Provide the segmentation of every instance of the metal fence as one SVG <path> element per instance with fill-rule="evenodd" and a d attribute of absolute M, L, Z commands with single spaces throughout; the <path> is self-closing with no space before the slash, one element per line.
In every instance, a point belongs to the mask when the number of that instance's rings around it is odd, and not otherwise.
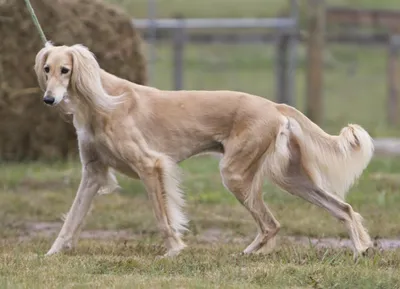
<path fill-rule="evenodd" d="M 149 56 L 150 84 L 167 89 L 228 89 L 239 90 L 264 96 L 273 100 L 290 104 L 306 112 L 310 102 L 308 98 L 306 76 L 310 63 L 309 47 L 307 37 L 313 32 L 307 27 L 306 35 L 299 33 L 299 22 L 297 1 L 291 0 L 291 10 L 286 17 L 277 18 L 215 19 L 135 19 L 132 24 L 141 31 L 149 46 L 146 50 Z M 324 124 L 337 130 L 346 120 L 366 125 L 372 131 L 382 131 L 388 123 L 395 124 L 400 122 L 398 115 L 400 88 L 398 80 L 399 70 L 400 43 L 395 31 L 387 30 L 387 26 L 397 27 L 399 20 L 387 11 L 352 11 L 348 9 L 328 8 L 326 14 L 328 28 L 324 38 L 326 42 L 321 49 L 323 54 L 323 63 L 320 72 L 323 77 L 323 86 L 322 107 Z M 365 26 L 375 26 L 374 22 L 380 28 L 366 32 Z M 333 23 L 342 27 L 332 27 Z"/>
<path fill-rule="evenodd" d="M 275 55 L 270 57 L 274 62 L 275 89 L 274 93 L 277 101 L 294 105 L 295 91 L 296 50 L 298 29 L 298 5 L 296 0 L 291 0 L 291 12 L 287 17 L 273 18 L 207 19 L 200 19 L 196 18 L 186 19 L 179 17 L 175 19 L 154 19 L 154 14 L 148 19 L 138 19 L 132 20 L 134 27 L 142 31 L 148 43 L 149 79 L 150 84 L 155 84 L 158 77 L 164 77 L 157 68 L 157 48 L 165 49 L 163 40 L 167 40 L 171 43 L 172 55 L 172 68 L 173 76 L 171 88 L 177 90 L 186 89 L 185 85 L 186 65 L 185 56 L 188 46 L 193 43 L 211 45 L 216 43 L 230 45 L 227 49 L 231 49 L 232 45 L 243 46 L 257 46 L 259 51 L 264 47 L 266 52 L 270 48 L 265 47 L 269 44 L 274 44 L 275 50 Z M 208 74 L 213 68 L 212 64 L 209 71 L 203 71 Z M 223 51 L 219 58 L 224 59 Z M 210 46 L 203 47 L 210 50 Z"/>

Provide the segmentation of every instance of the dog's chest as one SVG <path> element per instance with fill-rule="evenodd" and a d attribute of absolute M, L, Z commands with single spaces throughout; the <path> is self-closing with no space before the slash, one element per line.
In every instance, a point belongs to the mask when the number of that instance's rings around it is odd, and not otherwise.
<path fill-rule="evenodd" d="M 104 133 L 97 133 L 88 127 L 82 127 L 84 126 L 76 128 L 76 129 L 79 142 L 86 147 L 90 147 L 90 149 L 97 153 L 98 157 L 102 159 L 106 163 L 112 166 L 115 162 L 114 159 L 116 159 L 115 152 L 115 148 L 114 140 L 113 136 L 109 136 Z"/>
<path fill-rule="evenodd" d="M 91 135 L 91 144 L 95 149 L 97 153 L 98 158 L 105 164 L 119 172 L 125 174 L 129 176 L 136 176 L 137 172 L 133 171 L 132 167 L 125 161 L 122 154 L 118 147 L 118 140 L 112 136 L 100 135 Z"/>

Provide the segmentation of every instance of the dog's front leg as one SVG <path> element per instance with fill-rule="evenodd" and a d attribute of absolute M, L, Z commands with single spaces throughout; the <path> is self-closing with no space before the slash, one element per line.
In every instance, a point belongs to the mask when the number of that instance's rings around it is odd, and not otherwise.
<path fill-rule="evenodd" d="M 49 255 L 57 253 L 63 250 L 72 248 L 74 242 L 77 238 L 76 234 L 78 234 L 79 229 L 91 205 L 93 199 L 100 187 L 99 181 L 99 176 L 94 172 L 88 170 L 84 168 L 82 173 L 82 177 L 80 185 L 75 198 L 66 218 L 61 230 L 57 238 L 53 244 L 51 248 L 46 255 Z"/>
<path fill-rule="evenodd" d="M 149 158 L 142 163 L 146 163 L 145 168 L 140 172 L 140 176 L 145 186 L 152 204 L 157 223 L 164 239 L 167 250 L 165 257 L 169 257 L 177 255 L 186 246 L 180 237 L 180 230 L 184 230 L 187 222 L 186 218 L 181 210 L 183 202 L 178 186 L 178 180 L 173 176 L 175 169 L 173 163 L 162 157 Z"/>

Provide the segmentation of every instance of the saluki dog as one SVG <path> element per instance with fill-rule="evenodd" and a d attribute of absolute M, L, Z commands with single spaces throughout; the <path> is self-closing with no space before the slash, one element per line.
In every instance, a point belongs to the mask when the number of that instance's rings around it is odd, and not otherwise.
<path fill-rule="evenodd" d="M 119 187 L 114 171 L 142 181 L 150 199 L 156 220 L 167 250 L 165 256 L 175 256 L 186 246 L 180 236 L 187 228 L 188 221 L 183 212 L 184 199 L 179 188 L 179 162 L 204 152 L 221 154 L 220 171 L 224 185 L 249 212 L 257 224 L 258 232 L 254 240 L 242 253 L 248 254 L 259 251 L 262 247 L 271 249 L 280 225 L 264 202 L 262 194 L 262 185 L 265 177 L 284 190 L 307 201 L 325 209 L 344 224 L 352 241 L 355 257 L 365 252 L 372 244 L 369 234 L 362 224 L 362 217 L 344 200 L 347 192 L 370 162 L 374 151 L 373 140 L 362 127 L 352 124 L 344 127 L 337 136 L 328 134 L 299 111 L 291 106 L 275 103 L 259 96 L 233 91 L 166 91 L 136 84 L 111 74 L 101 69 L 93 53 L 83 45 L 59 46 L 48 43 L 37 53 L 35 61 L 35 71 L 47 105 L 55 106 L 72 115 L 77 134 L 82 171 L 82 176 L 78 191 L 58 236 L 46 255 L 50 255 L 72 247 L 76 244 L 83 221 L 96 194 L 111 192 Z"/>

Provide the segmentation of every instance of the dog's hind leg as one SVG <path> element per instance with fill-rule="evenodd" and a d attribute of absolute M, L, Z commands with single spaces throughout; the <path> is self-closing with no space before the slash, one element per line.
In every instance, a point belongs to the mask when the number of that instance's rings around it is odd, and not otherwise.
<path fill-rule="evenodd" d="M 279 232 L 280 226 L 279 222 L 275 219 L 271 212 L 264 202 L 262 196 L 261 189 L 256 195 L 252 203 L 245 202 L 244 205 L 250 212 L 256 221 L 258 225 L 258 233 L 256 237 L 250 245 L 243 251 L 246 255 L 258 251 L 263 248 L 262 253 L 269 253 L 274 247 L 276 243 L 275 239 L 278 232 Z"/>
<path fill-rule="evenodd" d="M 302 161 L 300 152 L 295 142 L 291 142 L 291 160 L 285 175 L 280 178 L 276 178 L 272 177 L 271 179 L 285 190 L 294 195 L 298 196 L 311 203 L 327 210 L 332 215 L 345 224 L 353 244 L 354 248 L 354 257 L 356 258 L 360 254 L 364 252 L 373 245 L 367 231 L 362 224 L 362 219 L 360 215 L 354 211 L 352 207 L 335 195 L 330 193 L 319 187 L 312 182 L 304 168 Z"/>
<path fill-rule="evenodd" d="M 265 244 L 270 251 L 275 243 L 275 237 L 280 228 L 280 225 L 264 202 L 262 196 L 262 184 L 263 178 L 261 159 L 263 152 L 260 152 L 259 147 L 252 147 L 248 145 L 244 145 L 240 147 L 240 151 L 231 152 L 223 157 L 220 164 L 221 174 L 225 187 L 234 194 L 239 201 L 250 213 L 256 222 L 258 230 L 258 233 L 253 242 L 242 252 L 246 254 L 259 251 Z"/>
<path fill-rule="evenodd" d="M 362 224 L 362 220 L 361 215 L 354 211 L 351 205 L 341 200 L 334 195 L 314 186 L 310 183 L 305 185 L 298 182 L 293 184 L 295 186 L 285 189 L 289 192 L 294 195 L 301 197 L 309 202 L 327 210 L 329 212 L 340 221 L 344 223 L 347 229 L 354 248 L 354 258 L 356 258 L 373 245 L 373 244 L 367 231 Z"/>

